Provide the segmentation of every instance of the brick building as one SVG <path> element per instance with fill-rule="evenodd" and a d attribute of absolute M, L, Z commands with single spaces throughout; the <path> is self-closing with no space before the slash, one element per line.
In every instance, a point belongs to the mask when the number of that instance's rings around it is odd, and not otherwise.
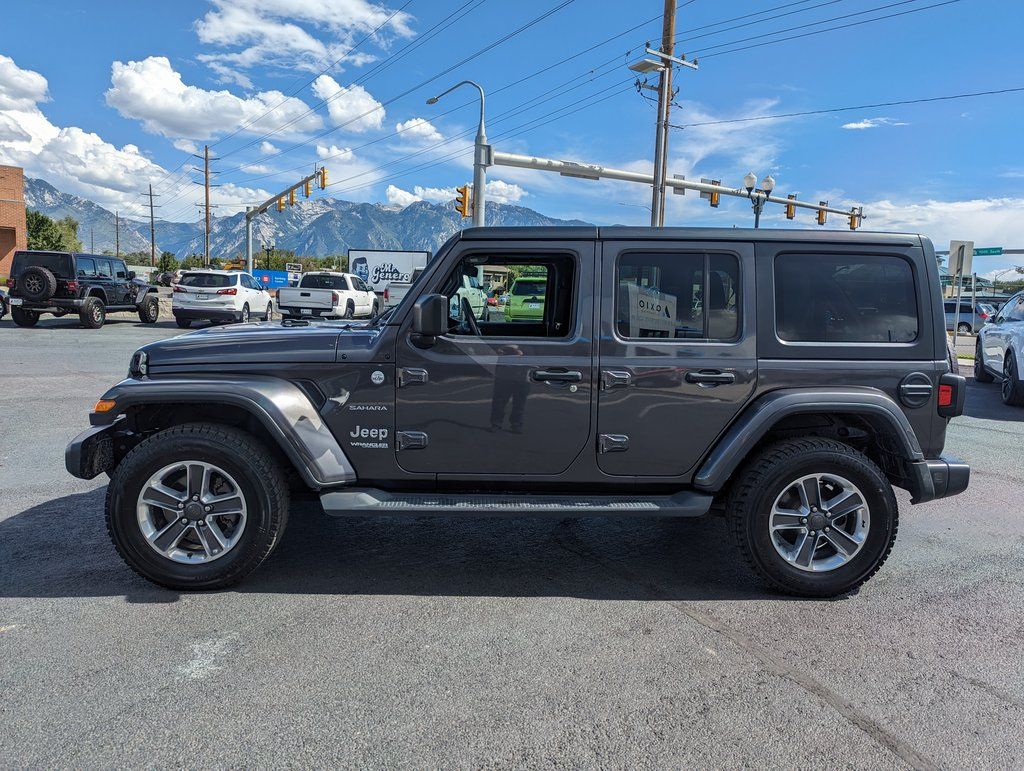
<path fill-rule="evenodd" d="M 0 276 L 5 276 L 9 274 L 14 251 L 27 248 L 26 216 L 26 207 L 24 199 L 24 174 L 21 168 L 0 165 Z"/>

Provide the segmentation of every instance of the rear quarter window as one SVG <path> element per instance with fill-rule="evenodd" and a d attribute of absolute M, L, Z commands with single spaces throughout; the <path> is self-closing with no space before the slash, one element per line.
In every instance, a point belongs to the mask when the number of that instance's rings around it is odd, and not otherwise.
<path fill-rule="evenodd" d="M 894 255 L 820 254 L 784 254 L 777 255 L 774 266 L 776 325 L 777 337 L 786 342 L 811 343 L 911 343 L 918 339 L 920 323 L 913 266 L 905 259 Z"/>

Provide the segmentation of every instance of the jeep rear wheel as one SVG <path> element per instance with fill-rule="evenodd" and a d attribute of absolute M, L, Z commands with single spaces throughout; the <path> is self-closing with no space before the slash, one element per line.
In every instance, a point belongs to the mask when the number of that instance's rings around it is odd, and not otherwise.
<path fill-rule="evenodd" d="M 38 322 L 40 317 L 38 312 L 21 308 L 17 306 L 13 306 L 11 311 L 12 315 L 12 319 L 15 324 L 20 327 L 34 327 Z"/>
<path fill-rule="evenodd" d="M 812 597 L 833 597 L 853 592 L 879 569 L 892 549 L 898 527 L 898 507 L 890 484 L 879 468 L 861 453 L 846 445 L 829 439 L 811 438 L 782 441 L 768 446 L 745 465 L 736 478 L 727 505 L 737 543 L 750 565 L 774 588 L 787 593 Z"/>
<path fill-rule="evenodd" d="M 105 324 L 105 305 L 98 297 L 90 297 L 85 299 L 79 313 L 81 326 L 90 329 L 99 329 Z"/>
<path fill-rule="evenodd" d="M 286 526 L 289 503 L 288 488 L 283 471 L 272 456 L 252 435 L 231 427 L 211 424 L 187 424 L 156 433 L 136 446 L 115 469 L 107 489 L 106 516 L 109 533 L 120 555 L 133 570 L 152 582 L 177 590 L 213 589 L 228 586 L 241 580 L 271 554 Z"/>

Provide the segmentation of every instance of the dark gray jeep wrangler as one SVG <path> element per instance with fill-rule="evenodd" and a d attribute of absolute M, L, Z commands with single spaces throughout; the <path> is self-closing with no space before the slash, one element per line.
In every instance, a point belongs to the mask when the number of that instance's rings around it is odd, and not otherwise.
<path fill-rule="evenodd" d="M 969 466 L 941 455 L 948 421 L 963 410 L 965 379 L 949 370 L 937 265 L 931 241 L 916 235 L 792 231 L 569 227 L 466 230 L 443 246 L 399 306 L 368 322 L 289 322 L 204 330 L 149 345 L 133 354 L 128 378 L 106 392 L 91 416 L 92 427 L 66 448 L 67 469 L 81 479 L 110 474 L 105 515 L 115 546 L 130 566 L 153 582 L 177 589 L 219 588 L 238 581 L 268 557 L 282 536 L 295 487 L 313 490 L 329 515 L 409 514 L 591 516 L 727 516 L 742 554 L 772 587 L 810 597 L 849 593 L 875 573 L 892 549 L 899 516 L 893 486 L 909 490 L 913 504 L 961 493 L 968 485 Z M 514 313 L 488 307 L 480 319 L 460 292 L 468 274 L 507 297 Z"/>

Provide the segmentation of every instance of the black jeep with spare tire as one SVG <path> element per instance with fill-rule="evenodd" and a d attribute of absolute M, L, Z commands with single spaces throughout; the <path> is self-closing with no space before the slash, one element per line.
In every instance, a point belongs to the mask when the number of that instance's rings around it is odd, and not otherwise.
<path fill-rule="evenodd" d="M 102 327 L 109 312 L 135 312 L 143 323 L 154 324 L 159 318 L 159 302 L 156 288 L 137 279 L 135 273 L 129 270 L 123 259 L 106 255 L 100 255 L 39 251 L 16 251 L 13 258 L 11 276 L 8 282 L 12 320 L 20 327 L 34 327 L 42 314 L 49 313 L 57 317 L 73 313 L 78 315 L 83 327 L 93 329 Z"/>
<path fill-rule="evenodd" d="M 725 517 L 739 552 L 768 584 L 781 591 L 818 598 L 850 593 L 875 574 L 892 550 L 898 527 L 898 487 L 916 504 L 958 494 L 969 485 L 968 464 L 942 454 L 948 422 L 963 411 L 966 379 L 949 369 L 937 264 L 932 242 L 919 235 L 772 230 L 593 227 L 466 228 L 441 247 L 398 305 L 367 321 L 265 323 L 204 330 L 147 345 L 133 354 L 126 379 L 105 392 L 90 417 L 92 426 L 67 446 L 66 467 L 84 480 L 107 472 L 106 527 L 126 564 L 151 581 L 177 589 L 208 589 L 236 583 L 271 555 L 283 536 L 292 493 L 315 494 L 326 514 L 339 517 L 394 516 Z M 462 291 L 466 278 L 487 273 L 528 277 L 536 286 L 530 314 L 518 320 L 477 317 Z"/>

